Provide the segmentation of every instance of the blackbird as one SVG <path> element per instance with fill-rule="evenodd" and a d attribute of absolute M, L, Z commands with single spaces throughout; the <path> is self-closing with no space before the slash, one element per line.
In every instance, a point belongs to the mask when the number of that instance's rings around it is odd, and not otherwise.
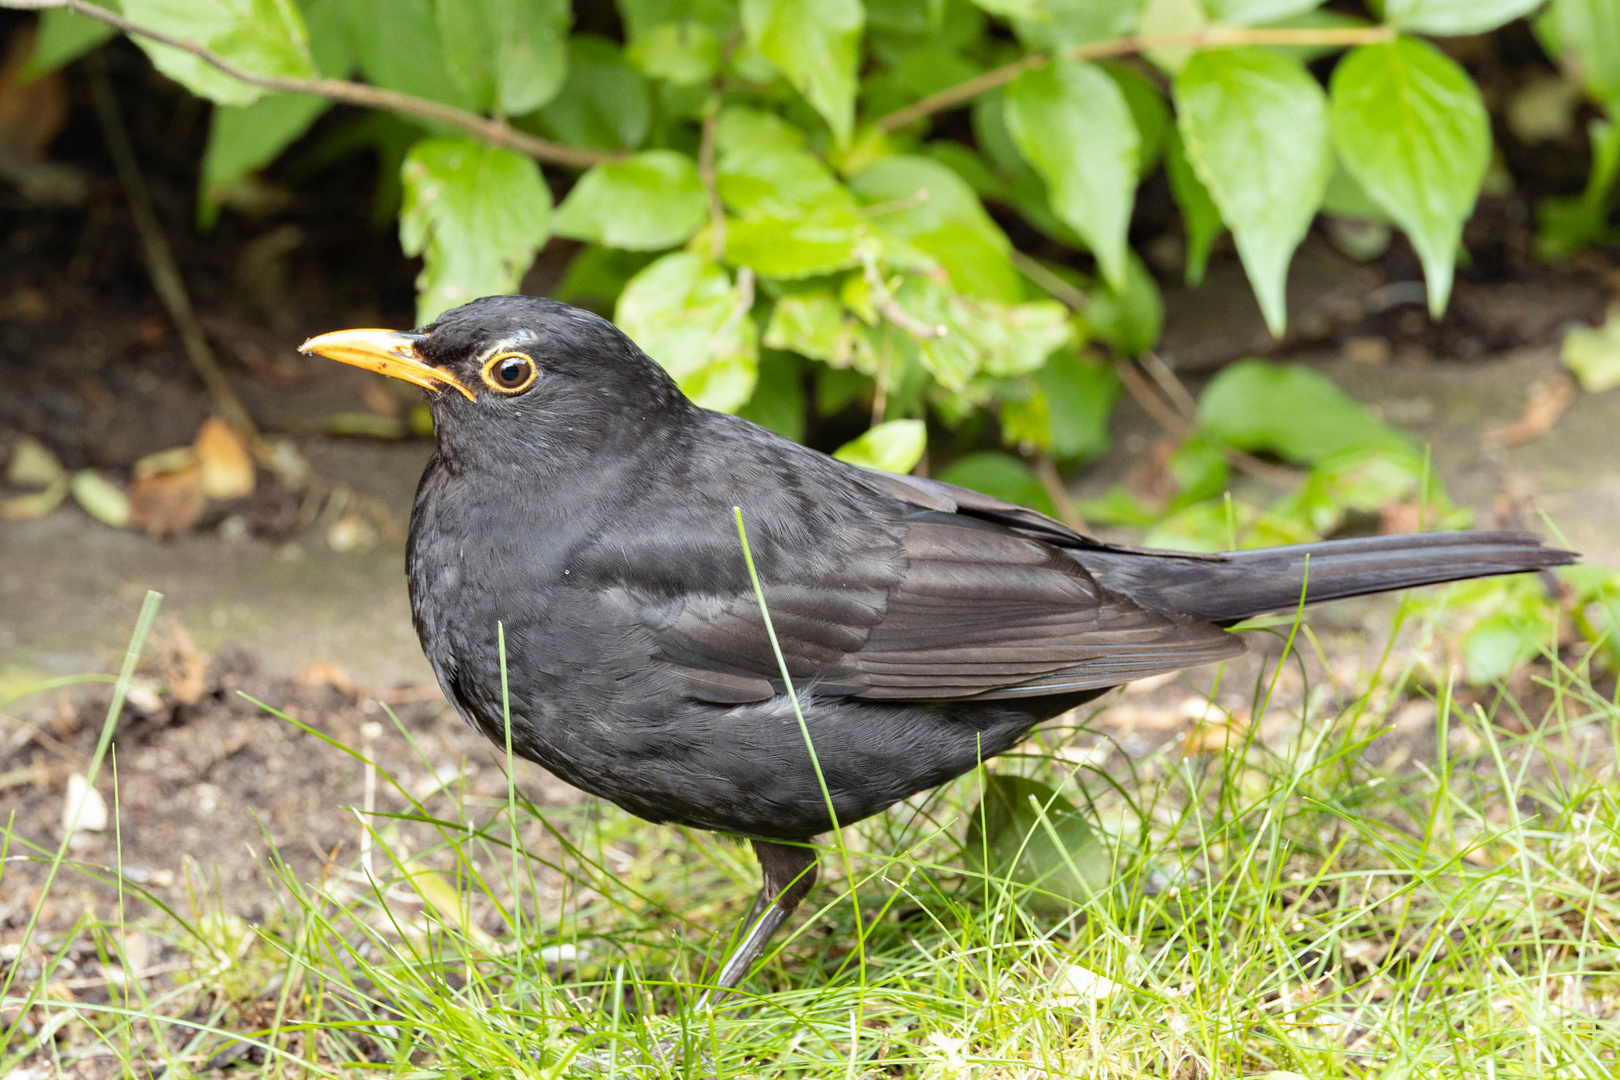
<path fill-rule="evenodd" d="M 1097 541 L 1031 510 L 946 483 L 851 466 L 736 417 L 694 406 L 662 368 L 608 321 L 561 303 L 529 297 L 488 297 L 452 310 L 413 333 L 361 328 L 311 338 L 301 349 L 405 380 L 428 390 L 437 447 L 420 482 L 410 524 L 407 571 L 415 628 L 444 692 L 468 721 L 497 743 L 506 744 L 497 626 L 504 627 L 512 751 L 640 817 L 748 837 L 764 874 L 745 937 L 714 980 L 733 988 L 815 882 L 815 855 L 806 842 L 961 774 L 1022 742 L 1034 726 L 1127 681 L 1237 656 L 1244 643 L 1224 628 L 1259 614 L 1337 598 L 1565 564 L 1575 557 L 1519 532 L 1451 532 L 1357 538 L 1213 555 L 1150 550 Z M 801 731 L 747 568 L 732 508 L 740 508 L 765 599 L 806 727 Z"/>

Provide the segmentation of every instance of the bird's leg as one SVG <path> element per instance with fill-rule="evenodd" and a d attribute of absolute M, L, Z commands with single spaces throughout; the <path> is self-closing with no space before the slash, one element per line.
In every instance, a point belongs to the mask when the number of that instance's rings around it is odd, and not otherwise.
<path fill-rule="evenodd" d="M 763 885 L 747 921 L 748 929 L 742 941 L 726 960 L 715 979 L 716 988 L 704 995 L 699 1004 L 700 1008 L 712 1007 L 743 980 L 774 934 L 791 915 L 813 886 L 816 879 L 816 853 L 810 848 L 753 840 L 752 844 L 763 871 Z"/>

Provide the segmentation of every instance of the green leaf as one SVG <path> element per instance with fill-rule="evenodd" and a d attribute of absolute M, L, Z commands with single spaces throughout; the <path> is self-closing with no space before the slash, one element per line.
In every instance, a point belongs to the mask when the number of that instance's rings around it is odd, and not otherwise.
<path fill-rule="evenodd" d="M 626 51 L 627 58 L 647 76 L 684 86 L 701 84 L 711 80 L 719 67 L 722 45 L 720 37 L 702 23 L 687 20 L 663 23 L 636 37 Z"/>
<path fill-rule="evenodd" d="M 1173 119 L 1164 97 L 1148 79 L 1133 69 L 1117 64 L 1102 64 L 1102 68 L 1121 90 L 1131 114 L 1132 121 L 1140 140 L 1138 156 L 1138 179 L 1144 179 L 1152 173 L 1159 161 L 1167 139 L 1174 134 Z"/>
<path fill-rule="evenodd" d="M 956 322 L 982 352 L 979 364 L 981 370 L 992 376 L 1005 377 L 1031 372 L 1040 367 L 1054 350 L 1073 343 L 1074 331 L 1067 308 L 1057 301 L 1035 301 L 1012 305 L 1000 305 L 988 303 L 962 305 L 955 317 Z"/>
<path fill-rule="evenodd" d="M 1109 447 L 1109 418 L 1122 387 L 1111 365 L 1083 355 L 1077 349 L 1058 350 L 1032 376 L 1047 400 L 1050 447 L 1062 459 L 1088 459 L 1101 456 Z"/>
<path fill-rule="evenodd" d="M 1589 393 L 1601 393 L 1620 386 L 1620 312 L 1612 311 L 1603 325 L 1595 329 L 1575 326 L 1566 332 L 1561 348 L 1561 362 L 1577 377 L 1583 390 Z"/>
<path fill-rule="evenodd" d="M 834 452 L 834 457 L 849 464 L 901 474 L 910 473 L 924 454 L 927 439 L 924 421 L 912 419 L 900 419 L 877 424 L 858 438 L 843 445 Z"/>
<path fill-rule="evenodd" d="M 1201 51 L 1190 58 L 1177 78 L 1174 91 L 1180 130 L 1189 162 L 1228 224 L 1272 334 L 1281 336 L 1286 323 L 1285 284 L 1288 263 L 1318 207 L 1332 166 L 1324 95 L 1315 81 L 1299 64 L 1258 48 Z"/>
<path fill-rule="evenodd" d="M 1325 190 L 1321 209 L 1323 213 L 1351 219 L 1375 221 L 1390 223 L 1391 219 L 1350 174 L 1341 168 L 1334 171 Z"/>
<path fill-rule="evenodd" d="M 313 78 L 316 74 L 302 17 L 293 0 L 209 0 L 195 3 L 184 0 L 122 0 L 123 13 L 134 23 L 208 48 L 247 73 L 290 78 Z M 190 53 L 137 36 L 135 40 L 150 57 L 155 67 L 196 94 L 219 103 L 244 106 L 256 101 L 266 91 L 228 75 Z"/>
<path fill-rule="evenodd" d="M 825 163 L 802 148 L 805 133 L 772 114 L 736 107 L 724 110 L 717 119 L 717 184 L 723 203 L 748 218 L 795 217 L 812 209 L 846 218 L 851 225 L 859 223 L 858 204 L 849 190 L 839 183 Z"/>
<path fill-rule="evenodd" d="M 1025 506 L 1054 517 L 1058 514 L 1049 496 L 1029 466 L 1019 459 L 1003 453 L 981 452 L 962 458 L 939 474 L 940 480 Z"/>
<path fill-rule="evenodd" d="M 1341 526 L 1348 512 L 1375 513 L 1390 504 L 1417 495 L 1423 483 L 1423 460 L 1411 447 L 1377 447 L 1346 450 L 1323 459 L 1312 470 L 1304 486 L 1285 497 L 1272 507 L 1272 513 L 1301 523 L 1317 536 L 1328 535 Z"/>
<path fill-rule="evenodd" d="M 1340 160 L 1365 191 L 1408 234 L 1424 265 L 1431 314 L 1437 319 L 1446 307 L 1463 223 L 1472 210 L 1491 155 L 1489 120 L 1478 90 L 1461 67 L 1428 44 L 1410 37 L 1387 44 L 1361 46 L 1339 63 L 1332 78 L 1332 129 Z"/>
<path fill-rule="evenodd" d="M 703 407 L 734 412 L 752 397 L 758 373 L 757 330 L 744 305 L 746 298 L 722 267 L 707 256 L 679 251 L 659 259 L 633 278 L 620 296 L 615 312 L 615 322 L 671 375 L 692 400 Z"/>
<path fill-rule="evenodd" d="M 436 0 L 436 15 L 444 56 L 451 76 L 480 112 L 492 109 L 506 115 L 518 115 L 537 109 L 558 94 L 569 64 L 565 48 L 572 15 L 568 0 Z"/>
<path fill-rule="evenodd" d="M 1611 0 L 1554 0 L 1550 10 L 1562 49 L 1562 59 L 1593 98 L 1604 103 L 1613 120 L 1620 112 L 1620 7 Z"/>
<path fill-rule="evenodd" d="M 18 74 L 17 81 L 23 85 L 61 67 L 98 46 L 118 33 L 114 27 L 85 15 L 63 9 L 47 9 L 41 13 L 33 54 Z"/>
<path fill-rule="evenodd" d="M 514 292 L 537 251 L 547 238 L 552 203 L 538 166 L 528 157 L 463 138 L 433 138 L 420 141 L 408 153 L 402 168 L 405 196 L 400 218 L 401 245 L 408 255 L 424 255 L 424 267 L 418 278 L 418 323 L 425 324 L 447 309 L 485 295 Z"/>
<path fill-rule="evenodd" d="M 1022 75 L 1008 87 L 1005 95 L 1006 125 L 1019 150 L 1048 184 L 1053 210 L 1083 237 L 1096 256 L 1105 278 L 1117 288 L 1124 289 L 1126 237 L 1136 185 L 1140 139 L 1122 90 L 1098 65 L 1088 63 L 1057 63 Z"/>
<path fill-rule="evenodd" d="M 774 64 L 827 122 L 839 144 L 847 143 L 852 129 L 864 10 L 859 0 L 742 0 L 741 15 L 748 42 L 763 56 Z"/>
<path fill-rule="evenodd" d="M 692 235 L 707 219 L 706 201 L 694 162 L 685 155 L 672 150 L 655 150 L 593 167 L 580 178 L 558 210 L 553 226 L 555 234 L 631 250 L 658 250 L 679 244 Z"/>
<path fill-rule="evenodd" d="M 1199 428 L 1207 435 L 1244 450 L 1271 452 L 1294 462 L 1313 463 L 1339 453 L 1376 448 L 1410 449 L 1405 435 L 1376 421 L 1368 412 L 1321 375 L 1301 365 L 1247 359 L 1226 367 L 1213 379 L 1198 401 Z"/>
<path fill-rule="evenodd" d="M 1507 611 L 1483 618 L 1464 636 L 1462 647 L 1466 682 L 1473 685 L 1485 685 L 1505 679 L 1517 668 L 1537 656 L 1542 646 L 1552 642 L 1551 632 L 1544 637 L 1533 633 L 1541 627 L 1528 625 Z"/>
<path fill-rule="evenodd" d="M 450 74 L 431 0 L 389 0 L 386 4 L 368 0 L 343 0 L 350 41 L 362 72 L 369 81 L 381 87 L 471 109 L 479 107 Z"/>
<path fill-rule="evenodd" d="M 1536 204 L 1537 230 L 1536 250 L 1539 257 L 1551 261 L 1566 257 L 1581 248 L 1595 243 L 1614 242 L 1620 238 L 1620 231 L 1609 225 L 1611 194 L 1620 175 L 1620 126 L 1605 120 L 1593 119 L 1588 126 L 1591 151 L 1591 160 L 1587 185 L 1581 195 L 1540 199 Z"/>
<path fill-rule="evenodd" d="M 766 278 L 797 279 L 831 273 L 855 265 L 858 260 L 856 246 L 858 236 L 855 225 L 846 215 L 834 212 L 810 212 L 803 216 L 784 218 L 730 219 L 727 225 L 725 257 L 730 264 L 748 267 Z"/>
<path fill-rule="evenodd" d="M 1011 885 L 1016 899 L 1030 911 L 1049 918 L 1063 918 L 1107 888 L 1114 875 L 1114 857 L 1077 809 L 1047 785 L 1018 775 L 985 773 L 982 801 L 971 814 L 964 846 L 964 863 L 971 873 L 985 875 L 987 890 Z"/>
<path fill-rule="evenodd" d="M 570 262 L 561 281 L 549 292 L 553 298 L 587 308 L 600 314 L 610 314 L 614 303 L 628 281 L 654 260 L 649 254 L 591 244 L 587 244 Z"/>
<path fill-rule="evenodd" d="M 841 368 L 850 366 L 862 332 L 838 300 L 828 290 L 786 294 L 776 302 L 762 342 L 769 348 L 790 350 L 803 356 Z"/>
<path fill-rule="evenodd" d="M 1408 32 L 1438 35 L 1468 35 L 1488 32 L 1530 12 L 1542 4 L 1544 0 L 1383 0 L 1383 20 Z"/>
<path fill-rule="evenodd" d="M 771 351 L 762 353 L 759 358 L 757 383 L 750 399 L 737 413 L 740 417 L 768 428 L 793 441 L 800 442 L 804 440 L 806 421 L 805 373 L 800 363 L 789 354 Z"/>
<path fill-rule="evenodd" d="M 991 220 L 971 188 L 949 168 L 926 158 L 897 155 L 880 159 L 850 178 L 850 189 L 867 205 L 883 208 L 869 219 L 884 232 L 896 235 L 940 263 L 958 292 L 1000 302 L 1016 302 L 1024 297 L 1024 284 L 1009 259 L 1011 244 L 999 227 Z"/>
<path fill-rule="evenodd" d="M 1157 342 L 1164 320 L 1163 302 L 1157 285 L 1146 267 L 1134 253 L 1129 253 L 1125 289 L 1117 292 L 1103 282 L 1088 292 L 1089 302 L 1085 312 L 1086 320 L 1094 335 L 1123 356 L 1135 357 L 1150 350 Z"/>
<path fill-rule="evenodd" d="M 1143 0 L 1043 0 L 1037 18 L 1013 19 L 1013 28 L 1020 41 L 1031 51 L 1043 51 L 1130 36 L 1136 29 Z"/>
<path fill-rule="evenodd" d="M 1179 134 L 1173 132 L 1166 141 L 1166 173 L 1172 195 L 1181 211 L 1187 242 L 1185 280 L 1190 287 L 1200 284 L 1207 268 L 1209 255 L 1215 240 L 1225 228 L 1220 212 L 1188 160 Z"/>
<path fill-rule="evenodd" d="M 317 118 L 329 108 L 329 102 L 319 97 L 300 94 L 270 94 L 245 107 L 216 105 L 211 120 L 208 145 L 203 158 L 199 188 L 198 215 L 200 227 L 209 228 L 217 217 L 219 206 L 229 188 L 245 175 L 270 163 L 289 145 L 305 133 Z"/>
<path fill-rule="evenodd" d="M 595 35 L 579 34 L 569 41 L 567 77 L 560 91 L 537 115 L 545 132 L 566 144 L 604 150 L 634 149 L 645 140 L 651 121 L 651 97 L 646 77 L 624 57 L 616 43 Z"/>
<path fill-rule="evenodd" d="M 1204 7 L 1210 19 L 1216 22 L 1228 25 L 1243 26 L 1275 22 L 1313 10 L 1322 4 L 1324 0 L 1204 0 Z"/>

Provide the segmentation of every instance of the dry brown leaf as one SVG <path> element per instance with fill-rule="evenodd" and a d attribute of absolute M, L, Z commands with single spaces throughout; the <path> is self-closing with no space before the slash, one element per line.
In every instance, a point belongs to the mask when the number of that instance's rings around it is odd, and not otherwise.
<path fill-rule="evenodd" d="M 31 157 L 42 157 L 65 125 L 68 115 L 69 101 L 65 82 L 60 72 L 52 72 L 24 85 L 18 85 L 16 77 L 34 51 L 35 27 L 29 22 L 18 26 L 8 40 L 5 58 L 0 64 L 0 138 Z"/>
<path fill-rule="evenodd" d="M 177 623 L 160 645 L 159 663 L 170 693 L 177 702 L 184 705 L 194 705 L 203 699 L 208 689 L 208 665 L 206 657 L 201 654 L 183 625 Z"/>
<path fill-rule="evenodd" d="M 24 286 L 16 289 L 4 298 L 0 298 L 0 318 L 21 320 L 27 322 L 41 322 L 51 315 L 51 304 L 48 294 L 36 287 Z"/>
<path fill-rule="evenodd" d="M 201 471 L 201 488 L 205 497 L 217 499 L 231 499 L 251 494 L 255 483 L 254 466 L 247 448 L 238 434 L 217 417 L 210 417 L 200 428 L 192 445 Z"/>
<path fill-rule="evenodd" d="M 150 535 L 157 537 L 177 535 L 190 529 L 201 518 L 205 505 L 200 464 L 193 462 L 184 468 L 156 473 L 135 479 L 131 493 L 132 511 L 131 520 Z"/>
<path fill-rule="evenodd" d="M 68 480 L 64 477 L 58 479 L 42 491 L 25 495 L 16 496 L 0 500 L 0 518 L 11 520 L 32 520 L 46 517 L 62 503 L 68 491 Z"/>
<path fill-rule="evenodd" d="M 1190 730 L 1183 740 L 1183 749 L 1186 754 L 1220 753 L 1240 745 L 1245 739 L 1250 725 L 1248 716 L 1241 712 L 1226 714 L 1216 711 L 1209 719 Z"/>
<path fill-rule="evenodd" d="M 1519 419 L 1510 424 L 1494 427 L 1485 434 L 1486 446 L 1506 447 L 1529 441 L 1547 433 L 1565 413 L 1577 398 L 1577 388 L 1573 379 L 1562 372 L 1539 377 L 1528 388 L 1526 406 Z"/>
<path fill-rule="evenodd" d="M 356 685 L 343 669 L 331 661 L 316 659 L 307 662 L 294 677 L 295 684 L 308 688 L 315 688 L 329 686 L 344 694 L 354 695 L 358 692 Z"/>

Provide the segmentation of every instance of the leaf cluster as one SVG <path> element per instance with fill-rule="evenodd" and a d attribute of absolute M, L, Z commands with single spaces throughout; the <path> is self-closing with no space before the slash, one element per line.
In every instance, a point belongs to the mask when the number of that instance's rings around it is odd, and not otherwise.
<path fill-rule="evenodd" d="M 1184 223 L 1189 280 L 1200 279 L 1217 236 L 1229 230 L 1271 331 L 1285 331 L 1287 265 L 1318 211 L 1351 207 L 1403 229 L 1423 262 L 1431 313 L 1445 309 L 1462 235 L 1492 158 L 1491 130 L 1479 88 L 1434 39 L 1489 31 L 1544 6 L 1537 0 L 1382 0 L 1358 17 L 1293 0 L 618 0 L 619 40 L 577 30 L 568 0 L 96 0 L 130 27 L 156 67 L 216 105 L 198 193 L 199 221 L 208 225 L 238 186 L 304 135 L 334 100 L 371 103 L 400 117 L 384 127 L 351 120 L 347 143 L 399 163 L 401 247 L 424 260 L 417 290 L 420 321 L 477 295 L 515 291 L 538 250 L 554 235 L 583 242 L 560 293 L 595 302 L 669 370 L 694 399 L 803 436 L 809 387 L 822 414 L 861 405 L 875 428 L 846 458 L 908 471 L 927 448 L 922 420 L 972 446 L 990 416 L 1012 455 L 963 458 L 951 477 L 1049 508 L 1049 491 L 1023 459 L 1078 461 L 1103 451 L 1119 382 L 1099 352 L 1131 357 L 1152 349 L 1163 317 L 1156 285 L 1129 242 L 1138 188 L 1162 167 Z M 1552 0 L 1534 23 L 1541 42 L 1604 110 L 1620 101 L 1620 16 L 1610 0 Z M 1620 144 L 1601 123 L 1591 191 L 1544 211 L 1543 245 L 1560 251 L 1602 237 Z M 85 0 L 68 0 L 76 10 L 46 10 L 33 71 L 61 64 L 112 33 Z M 1409 454 L 1400 466 L 1338 461 L 1339 479 L 1313 475 L 1315 488 L 1412 483 Z M 1318 404 L 1295 378 L 1268 398 L 1298 416 Z M 1319 533 L 1334 513 L 1305 505 L 1321 493 L 1297 498 L 1285 512 Z M 1196 440 L 1178 451 L 1177 469 L 1216 459 Z M 1016 221 L 1043 257 L 1017 250 L 1005 227 Z M 1214 465 L 1183 488 L 1213 491 Z M 1382 439 L 1355 448 L 1400 458 Z"/>

